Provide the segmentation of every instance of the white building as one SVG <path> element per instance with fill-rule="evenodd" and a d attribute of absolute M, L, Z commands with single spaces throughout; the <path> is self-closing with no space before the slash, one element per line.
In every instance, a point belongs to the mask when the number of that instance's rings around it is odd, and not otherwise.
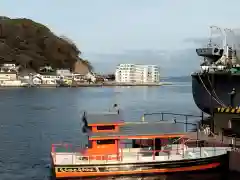
<path fill-rule="evenodd" d="M 42 75 L 42 74 L 38 76 L 40 78 L 42 82 L 40 83 L 45 84 L 51 84 L 49 85 L 57 84 L 57 80 L 60 80 L 60 76 L 55 75 L 51 74 L 46 74 Z"/>
<path fill-rule="evenodd" d="M 72 75 L 73 75 L 69 69 L 58 69 L 57 68 L 56 73 L 58 76 L 68 77 L 72 77 Z"/>
<path fill-rule="evenodd" d="M 0 72 L 0 81 L 12 81 L 17 80 L 17 74 L 13 72 Z"/>
<path fill-rule="evenodd" d="M 116 82 L 123 83 L 158 83 L 160 80 L 160 76 L 159 67 L 155 65 L 144 65 L 126 64 L 121 64 L 117 66 L 115 74 L 115 78 Z"/>
<path fill-rule="evenodd" d="M 91 79 L 92 82 L 96 82 L 96 75 L 94 73 L 90 72 L 89 72 L 84 76 L 88 79 Z"/>
<path fill-rule="evenodd" d="M 16 64 L 10 63 L 11 64 L 6 63 L 1 65 L 0 66 L 0 72 L 10 72 L 14 70 L 15 72 L 17 69 L 17 68 Z"/>
<path fill-rule="evenodd" d="M 4 64 L 0 67 L 12 69 L 16 68 L 16 64 L 10 63 L 6 63 Z"/>

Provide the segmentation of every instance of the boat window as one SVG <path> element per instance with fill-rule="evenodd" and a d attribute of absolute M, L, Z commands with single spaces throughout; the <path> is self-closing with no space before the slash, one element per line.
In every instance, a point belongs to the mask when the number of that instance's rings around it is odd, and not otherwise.
<path fill-rule="evenodd" d="M 97 130 L 114 130 L 115 128 L 115 126 L 113 125 L 109 125 L 107 126 L 97 126 Z"/>
<path fill-rule="evenodd" d="M 109 140 L 98 140 L 97 143 L 98 145 L 107 144 L 115 144 L 115 140 L 111 139 Z"/>

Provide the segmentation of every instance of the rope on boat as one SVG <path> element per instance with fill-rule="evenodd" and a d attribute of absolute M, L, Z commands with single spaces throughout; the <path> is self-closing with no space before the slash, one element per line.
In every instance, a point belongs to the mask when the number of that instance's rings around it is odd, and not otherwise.
<path fill-rule="evenodd" d="M 224 107 L 227 107 L 225 105 L 220 102 L 213 96 L 211 94 L 205 85 L 202 79 L 198 73 L 198 75 L 200 80 L 205 89 L 208 93 L 211 97 L 212 96 L 213 99 L 219 104 Z"/>
<path fill-rule="evenodd" d="M 212 91 L 214 95 L 216 98 L 216 100 L 217 98 L 219 102 L 225 106 L 226 106 L 223 101 L 219 98 L 215 91 L 213 86 L 209 78 L 209 74 L 208 77 L 207 75 L 208 79 L 210 85 L 212 89 Z"/>

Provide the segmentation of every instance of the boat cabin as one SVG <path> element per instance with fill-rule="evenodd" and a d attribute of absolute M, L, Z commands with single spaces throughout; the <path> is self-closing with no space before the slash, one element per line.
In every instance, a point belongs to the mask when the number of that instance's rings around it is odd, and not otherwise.
<path fill-rule="evenodd" d="M 174 144 L 178 145 L 184 142 L 184 124 L 180 124 L 175 122 L 169 121 L 147 122 L 125 122 L 121 114 L 118 114 L 114 112 L 103 114 L 89 114 L 85 113 L 82 118 L 83 126 L 83 132 L 87 132 L 88 140 L 87 148 L 82 152 L 84 156 L 88 156 L 91 160 L 94 159 L 103 158 L 108 160 L 112 160 L 114 159 L 119 160 L 122 156 L 125 151 L 137 151 L 141 149 L 148 149 L 152 150 L 153 155 L 157 156 L 160 151 L 165 147 L 166 148 L 170 143 L 172 147 Z M 125 147 L 130 144 L 130 147 Z"/>

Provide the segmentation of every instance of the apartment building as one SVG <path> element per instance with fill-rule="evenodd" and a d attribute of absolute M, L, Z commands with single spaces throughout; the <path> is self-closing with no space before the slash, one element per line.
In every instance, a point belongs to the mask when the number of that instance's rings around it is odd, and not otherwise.
<path fill-rule="evenodd" d="M 160 76 L 159 67 L 155 65 L 145 65 L 127 64 L 121 64 L 117 66 L 115 74 L 115 78 L 116 82 L 123 83 L 158 83 L 160 80 Z"/>

